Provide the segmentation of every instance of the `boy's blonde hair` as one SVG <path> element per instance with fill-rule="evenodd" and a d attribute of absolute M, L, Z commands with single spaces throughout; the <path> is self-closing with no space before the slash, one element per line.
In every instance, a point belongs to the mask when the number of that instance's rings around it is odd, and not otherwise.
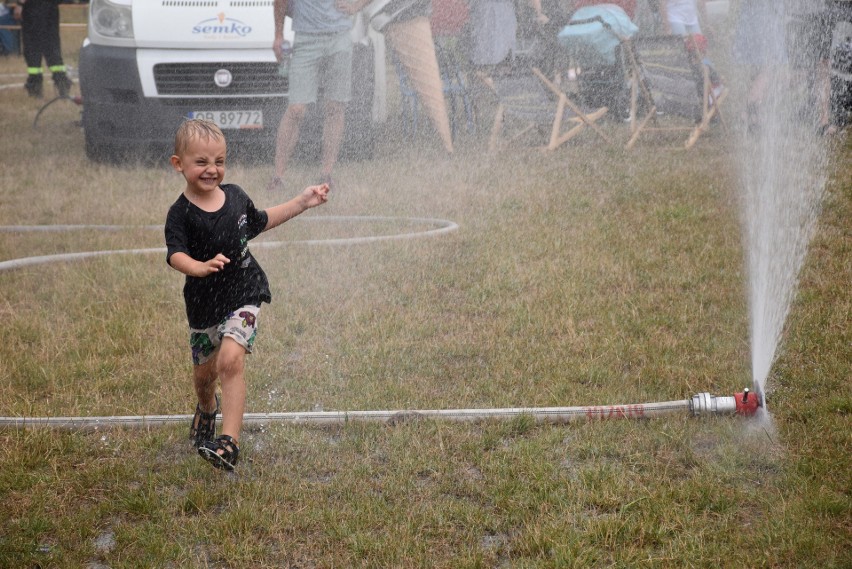
<path fill-rule="evenodd" d="M 179 127 L 175 136 L 174 149 L 175 155 L 180 155 L 184 153 L 193 139 L 201 139 L 208 140 L 212 139 L 217 141 L 225 139 L 224 135 L 220 128 L 213 122 L 205 119 L 186 119 Z"/>

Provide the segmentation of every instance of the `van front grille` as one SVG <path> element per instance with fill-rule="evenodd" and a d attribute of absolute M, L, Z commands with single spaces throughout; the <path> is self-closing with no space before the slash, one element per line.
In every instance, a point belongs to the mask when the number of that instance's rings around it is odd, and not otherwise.
<path fill-rule="evenodd" d="M 289 80 L 278 73 L 279 65 L 275 62 L 226 62 L 224 63 L 162 63 L 154 65 L 154 77 L 158 94 L 164 96 L 230 97 L 238 96 L 266 96 L 287 94 Z M 230 75 L 230 83 L 222 88 L 216 83 L 217 73 L 220 77 Z"/>

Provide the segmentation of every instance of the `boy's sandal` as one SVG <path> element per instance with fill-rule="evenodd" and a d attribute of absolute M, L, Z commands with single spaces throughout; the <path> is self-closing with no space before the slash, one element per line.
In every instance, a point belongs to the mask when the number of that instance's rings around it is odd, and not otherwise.
<path fill-rule="evenodd" d="M 215 429 L 216 417 L 220 410 L 220 399 L 218 394 L 215 395 L 216 407 L 214 411 L 210 413 L 204 412 L 198 403 L 191 425 L 190 434 L 190 438 L 196 448 L 208 441 L 212 441 L 215 436 Z"/>
<path fill-rule="evenodd" d="M 198 449 L 199 454 L 216 468 L 224 469 L 228 471 L 233 471 L 239 459 L 239 446 L 230 435 L 222 435 L 214 440 L 204 442 Z"/>

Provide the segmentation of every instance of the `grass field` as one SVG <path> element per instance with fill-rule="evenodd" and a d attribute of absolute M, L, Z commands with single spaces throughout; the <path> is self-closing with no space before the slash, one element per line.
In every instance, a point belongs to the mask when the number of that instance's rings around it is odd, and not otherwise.
<path fill-rule="evenodd" d="M 815 567 L 852 568 L 850 283 L 852 279 L 852 148 L 840 141 L 833 150 L 826 202 L 769 384 L 772 425 L 731 417 L 693 418 L 675 415 L 660 419 L 551 425 L 523 417 L 506 422 L 454 423 L 418 419 L 393 425 L 354 423 L 341 427 L 266 425 L 245 431 L 238 474 L 226 476 L 198 458 L 186 439 L 188 425 L 75 432 L 41 429 L 0 431 L 0 567 Z M 412 143 L 399 138 L 390 122 L 372 161 L 339 164 L 337 193 L 330 202 L 268 235 L 294 244 L 254 251 L 270 278 L 274 301 L 263 308 L 258 348 L 248 361 L 248 409 L 252 412 L 595 405 L 685 399 L 701 391 L 729 395 L 751 384 L 745 281 L 736 182 L 737 137 L 713 134 L 688 153 L 644 145 L 629 154 L 588 137 L 548 155 L 526 145 L 495 157 L 485 156 L 485 134 L 465 135 L 450 159 L 427 134 Z M 0 348 L 0 416 L 187 414 L 193 409 L 180 277 L 158 253 L 51 264 L 0 272 L 0 313 L 7 332 Z M 183 181 L 166 166 L 91 164 L 84 156 L 78 106 L 63 101 L 44 112 L 37 129 L 31 123 L 41 104 L 10 88 L 1 92 L 0 225 L 69 224 L 126 224 L 127 230 L 53 233 L 0 232 L 0 261 L 61 252 L 163 247 L 162 232 L 139 226 L 161 224 Z M 265 189 L 272 166 L 232 164 L 225 179 L 241 184 L 265 208 L 316 180 L 317 166 L 300 162 L 290 171 L 288 195 L 270 195 Z M 303 245 L 294 242 L 411 231 L 413 217 L 443 218 L 459 224 L 458 231 L 437 237 L 352 245 Z M 400 221 L 324 222 L 326 216 L 386 216 Z M 0 61 L 1 74 L 20 72 L 22 59 Z M 626 136 L 621 125 L 609 124 L 613 136 Z"/>

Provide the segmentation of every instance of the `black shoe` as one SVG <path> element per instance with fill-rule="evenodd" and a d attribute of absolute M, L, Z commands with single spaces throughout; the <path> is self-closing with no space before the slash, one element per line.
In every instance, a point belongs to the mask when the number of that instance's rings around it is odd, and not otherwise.
<path fill-rule="evenodd" d="M 59 97 L 68 97 L 70 90 L 73 85 L 73 83 L 65 72 L 55 72 L 53 75 L 54 84 Z"/>
<path fill-rule="evenodd" d="M 43 98 L 43 76 L 40 74 L 32 74 L 28 76 L 25 84 L 25 88 L 29 96 L 35 98 Z"/>
<path fill-rule="evenodd" d="M 220 399 L 218 394 L 215 395 L 216 406 L 215 410 L 211 412 L 205 412 L 200 408 L 200 404 L 198 404 L 191 424 L 191 428 L 189 437 L 193 442 L 193 447 L 198 448 L 208 441 L 213 441 L 215 437 L 216 418 L 220 411 Z"/>
<path fill-rule="evenodd" d="M 210 463 L 216 468 L 233 471 L 239 459 L 239 447 L 236 441 L 231 437 L 227 435 L 222 435 L 216 439 L 203 443 L 198 449 L 199 455 Z"/>

